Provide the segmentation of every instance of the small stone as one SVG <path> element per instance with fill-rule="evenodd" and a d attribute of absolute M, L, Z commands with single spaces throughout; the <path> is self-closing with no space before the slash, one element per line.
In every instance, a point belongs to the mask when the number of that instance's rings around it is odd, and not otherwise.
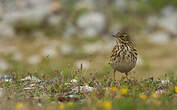
<path fill-rule="evenodd" d="M 69 82 L 73 83 L 77 83 L 78 81 L 75 79 L 73 79 Z"/>
<path fill-rule="evenodd" d="M 32 76 L 28 76 L 20 80 L 23 81 L 28 81 L 41 82 L 41 80 L 36 77 Z"/>
<path fill-rule="evenodd" d="M 24 88 L 24 90 L 30 90 L 35 88 L 32 87 L 28 87 Z"/>
<path fill-rule="evenodd" d="M 73 95 L 68 95 L 69 99 L 70 98 L 76 97 Z"/>
<path fill-rule="evenodd" d="M 42 103 L 40 103 L 36 104 L 40 107 L 42 107 Z"/>
<path fill-rule="evenodd" d="M 13 77 L 6 74 L 0 74 L 0 81 L 11 82 L 13 81 Z"/>
<path fill-rule="evenodd" d="M 23 89 L 25 90 L 29 90 L 34 89 L 35 85 L 36 84 L 31 84 L 27 87 Z"/>
<path fill-rule="evenodd" d="M 0 70 L 3 70 L 4 71 L 8 69 L 9 68 L 9 64 L 5 61 L 4 60 L 0 60 Z"/>
<path fill-rule="evenodd" d="M 54 79 L 50 81 L 51 83 L 58 84 L 60 83 L 61 79 L 60 77 L 55 77 Z"/>
<path fill-rule="evenodd" d="M 87 85 L 84 86 L 76 87 L 71 90 L 78 92 L 79 92 L 79 87 L 80 89 L 80 91 L 90 92 L 96 89 Z"/>
<path fill-rule="evenodd" d="M 104 30 L 105 26 L 105 18 L 104 14 L 96 12 L 88 12 L 90 13 L 86 13 L 82 15 L 78 18 L 77 25 L 82 29 L 84 34 L 89 37 L 93 37 L 99 34 Z"/>
<path fill-rule="evenodd" d="M 161 94 L 165 92 L 165 90 L 158 90 L 154 93 L 159 94 Z"/>
<path fill-rule="evenodd" d="M 160 84 L 164 85 L 169 84 L 170 80 L 162 80 L 161 79 Z"/>
<path fill-rule="evenodd" d="M 168 33 L 164 32 L 157 32 L 155 33 L 151 33 L 153 34 L 149 35 L 149 41 L 153 42 L 154 43 L 162 44 L 167 43 L 170 41 L 170 37 Z"/>

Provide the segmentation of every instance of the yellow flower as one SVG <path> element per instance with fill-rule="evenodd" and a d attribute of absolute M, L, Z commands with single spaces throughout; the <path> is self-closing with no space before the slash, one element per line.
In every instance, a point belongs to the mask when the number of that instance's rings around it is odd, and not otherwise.
<path fill-rule="evenodd" d="M 175 92 L 177 93 L 177 85 L 175 88 Z"/>
<path fill-rule="evenodd" d="M 59 105 L 59 109 L 62 110 L 63 110 L 65 106 L 64 103 L 62 103 Z"/>
<path fill-rule="evenodd" d="M 73 104 L 73 102 L 69 102 L 68 101 L 67 106 L 71 107 Z"/>
<path fill-rule="evenodd" d="M 22 109 L 23 105 L 21 102 L 18 102 L 16 105 L 16 109 L 18 110 Z"/>
<path fill-rule="evenodd" d="M 153 93 L 152 96 L 154 98 L 158 98 L 158 95 L 155 93 Z"/>
<path fill-rule="evenodd" d="M 109 101 L 105 101 L 104 104 L 104 106 L 105 110 L 111 110 L 112 105 L 111 104 Z"/>
<path fill-rule="evenodd" d="M 146 100 L 147 98 L 147 96 L 143 94 L 140 94 L 139 96 L 142 100 Z"/>
<path fill-rule="evenodd" d="M 124 95 L 126 95 L 128 93 L 128 89 L 126 88 L 122 88 L 121 90 L 121 94 Z"/>
<path fill-rule="evenodd" d="M 113 88 L 110 88 L 111 93 L 112 92 L 115 92 L 119 89 L 115 87 L 111 87 Z"/>
<path fill-rule="evenodd" d="M 104 102 L 99 102 L 98 101 L 97 106 L 103 108 L 105 110 L 111 110 L 112 106 L 113 105 L 109 102 L 111 101 L 102 101 Z"/>

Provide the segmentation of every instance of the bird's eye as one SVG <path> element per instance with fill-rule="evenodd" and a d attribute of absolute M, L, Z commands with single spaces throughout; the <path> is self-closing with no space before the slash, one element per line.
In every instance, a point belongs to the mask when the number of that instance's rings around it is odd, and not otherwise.
<path fill-rule="evenodd" d="M 119 37 L 123 40 L 128 40 L 128 39 L 126 35 L 125 36 L 121 36 Z"/>

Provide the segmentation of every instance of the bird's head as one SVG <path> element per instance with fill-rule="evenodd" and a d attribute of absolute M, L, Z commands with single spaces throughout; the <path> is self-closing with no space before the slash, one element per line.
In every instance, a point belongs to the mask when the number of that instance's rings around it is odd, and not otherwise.
<path fill-rule="evenodd" d="M 119 33 L 113 34 L 111 35 L 116 38 L 119 43 L 128 43 L 130 41 L 129 36 L 127 32 L 117 32 Z"/>

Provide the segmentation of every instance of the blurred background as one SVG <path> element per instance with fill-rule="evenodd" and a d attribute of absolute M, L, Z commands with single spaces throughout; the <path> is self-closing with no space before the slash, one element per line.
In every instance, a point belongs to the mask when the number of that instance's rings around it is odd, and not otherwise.
<path fill-rule="evenodd" d="M 158 78 L 167 75 L 177 75 L 177 5 L 177 0 L 0 0 L 0 73 L 7 73 L 9 74 L 14 73 L 23 75 L 29 73 L 34 73 L 38 76 L 46 75 L 48 78 L 52 78 L 61 72 L 68 76 L 72 74 L 75 69 L 79 68 L 82 63 L 85 73 L 94 73 L 98 78 L 102 78 L 105 74 L 111 74 L 113 70 L 108 64 L 112 49 L 115 44 L 115 40 L 111 35 L 112 32 L 127 31 L 135 42 L 139 55 L 136 68 L 131 72 L 130 77 L 136 77 L 136 79 L 143 79 L 149 77 L 153 77 Z M 118 73 L 116 77 L 120 78 L 122 74 Z"/>

